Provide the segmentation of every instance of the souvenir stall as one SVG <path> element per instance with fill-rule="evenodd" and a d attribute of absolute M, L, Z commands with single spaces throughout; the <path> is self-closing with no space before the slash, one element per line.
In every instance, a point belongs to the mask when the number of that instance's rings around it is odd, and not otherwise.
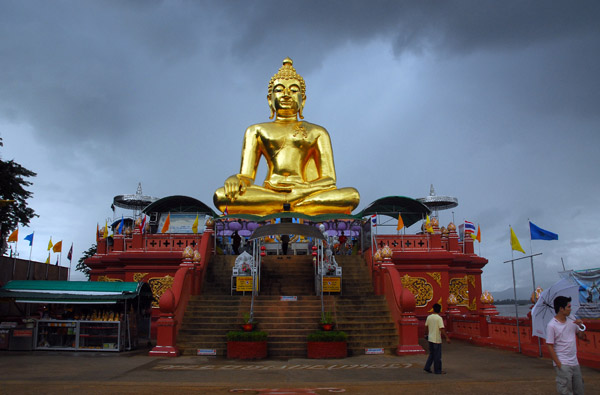
<path fill-rule="evenodd" d="M 135 349 L 140 342 L 150 342 L 150 321 L 152 294 L 150 286 L 146 283 L 138 282 L 95 282 L 73 281 L 9 281 L 0 291 L 0 298 L 19 304 L 35 304 L 38 309 L 28 309 L 33 312 L 23 320 L 31 327 L 29 339 L 18 339 L 20 343 L 29 343 L 12 349 L 57 350 L 119 351 Z"/>

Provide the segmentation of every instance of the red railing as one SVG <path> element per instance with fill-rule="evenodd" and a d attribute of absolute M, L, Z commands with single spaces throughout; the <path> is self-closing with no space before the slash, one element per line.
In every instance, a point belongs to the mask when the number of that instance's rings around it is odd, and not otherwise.
<path fill-rule="evenodd" d="M 179 355 L 179 351 L 176 346 L 177 334 L 179 330 L 190 296 L 196 294 L 200 294 L 206 269 L 211 256 L 212 242 L 212 232 L 205 233 L 201 240 L 198 249 L 201 255 L 201 262 L 194 262 L 190 259 L 183 260 L 174 277 L 173 283 L 172 287 L 164 292 L 159 300 L 160 316 L 157 322 L 157 345 L 151 350 L 149 354 L 155 356 L 162 356 L 175 357 Z"/>

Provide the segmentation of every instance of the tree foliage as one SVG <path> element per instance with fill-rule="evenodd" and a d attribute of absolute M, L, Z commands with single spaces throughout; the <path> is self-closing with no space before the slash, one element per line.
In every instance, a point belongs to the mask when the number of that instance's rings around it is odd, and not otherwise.
<path fill-rule="evenodd" d="M 85 274 L 88 279 L 89 279 L 90 275 L 90 271 L 91 269 L 84 263 L 86 259 L 87 259 L 95 255 L 97 251 L 97 245 L 93 244 L 87 251 L 83 252 L 82 256 L 78 261 L 76 268 L 76 270 L 81 272 Z"/>
<path fill-rule="evenodd" d="M 25 178 L 35 177 L 36 173 L 25 168 L 13 160 L 7 161 L 0 159 L 0 201 L 0 223 L 1 227 L 0 234 L 0 255 L 5 253 L 7 246 L 6 239 L 18 225 L 27 226 L 32 218 L 37 216 L 32 208 L 27 207 L 27 199 L 32 196 L 32 192 L 25 189 L 33 184 Z M 0 147 L 4 146 L 0 137 Z"/>

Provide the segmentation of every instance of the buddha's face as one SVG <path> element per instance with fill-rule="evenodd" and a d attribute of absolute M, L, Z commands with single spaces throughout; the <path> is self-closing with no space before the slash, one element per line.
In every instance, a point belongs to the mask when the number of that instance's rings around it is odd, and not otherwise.
<path fill-rule="evenodd" d="M 276 79 L 273 84 L 273 88 L 270 94 L 269 101 L 269 105 L 274 109 L 277 114 L 286 115 L 294 115 L 300 111 L 304 104 L 299 81 L 295 79 Z"/>

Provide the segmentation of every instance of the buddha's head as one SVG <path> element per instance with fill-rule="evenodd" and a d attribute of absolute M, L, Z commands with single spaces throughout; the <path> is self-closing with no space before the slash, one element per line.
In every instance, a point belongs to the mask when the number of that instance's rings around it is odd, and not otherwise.
<path fill-rule="evenodd" d="M 302 112 L 306 97 L 305 93 L 306 89 L 304 80 L 296 71 L 293 66 L 293 61 L 289 58 L 283 59 L 283 65 L 279 70 L 271 79 L 269 83 L 267 99 L 271 110 L 271 114 L 270 119 L 272 119 L 276 113 L 287 116 L 291 116 L 297 113 L 302 120 L 303 118 Z"/>

